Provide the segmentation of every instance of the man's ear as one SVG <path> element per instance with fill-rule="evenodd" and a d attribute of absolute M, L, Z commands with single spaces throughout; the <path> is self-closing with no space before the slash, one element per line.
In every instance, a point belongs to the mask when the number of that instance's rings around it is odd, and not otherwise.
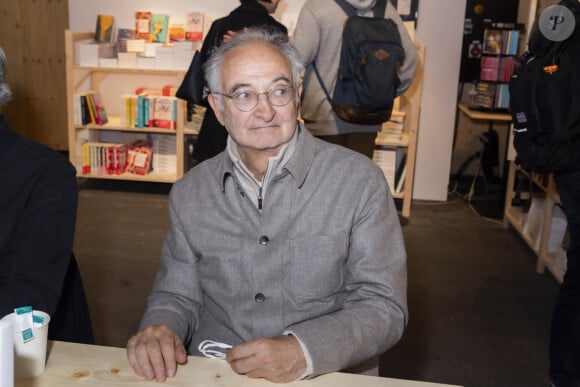
<path fill-rule="evenodd" d="M 304 83 L 300 82 L 297 87 L 297 90 L 296 90 L 298 101 L 300 101 L 302 92 L 303 90 L 303 84 Z"/>
<path fill-rule="evenodd" d="M 224 122 L 222 113 L 219 108 L 219 104 L 217 99 L 218 97 L 213 94 L 210 93 L 208 96 L 208 101 L 215 114 L 216 117 L 222 126 L 224 125 Z"/>

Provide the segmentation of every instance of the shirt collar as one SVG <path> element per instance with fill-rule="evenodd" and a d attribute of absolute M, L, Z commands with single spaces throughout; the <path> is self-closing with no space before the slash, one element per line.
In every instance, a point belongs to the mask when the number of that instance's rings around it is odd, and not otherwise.
<path fill-rule="evenodd" d="M 299 122 L 293 139 L 289 142 L 289 147 L 293 148 L 292 153 L 283 166 L 293 177 L 298 188 L 302 186 L 306 178 L 313 161 L 316 147 L 316 140 L 312 134 Z M 228 177 L 234 175 L 234 162 L 231 157 L 227 148 L 229 145 L 229 140 L 225 150 L 221 155 L 220 176 L 222 176 L 222 190 L 225 191 L 225 183 Z"/>

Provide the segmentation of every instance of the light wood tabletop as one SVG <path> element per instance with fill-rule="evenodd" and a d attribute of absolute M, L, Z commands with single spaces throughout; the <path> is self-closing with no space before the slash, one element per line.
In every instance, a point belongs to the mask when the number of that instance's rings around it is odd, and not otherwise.
<path fill-rule="evenodd" d="M 469 109 L 468 105 L 464 102 L 458 103 L 458 108 L 467 116 L 471 119 L 476 120 L 504 121 L 507 122 L 512 121 L 512 117 L 510 113 L 492 112 L 488 112 Z"/>
<path fill-rule="evenodd" d="M 177 375 L 162 384 L 147 381 L 135 375 L 127 360 L 125 348 L 119 348 L 49 341 L 46 368 L 42 375 L 32 379 L 15 380 L 15 387 L 72 387 L 76 386 L 93 387 L 149 387 L 157 385 L 162 386 L 201 387 L 263 387 L 282 386 L 262 379 L 251 379 L 233 372 L 224 360 L 212 359 L 190 356 L 186 365 L 178 367 Z M 335 372 L 308 380 L 289 383 L 284 385 L 291 387 L 411 387 L 451 387 L 449 385 L 385 378 L 349 374 Z"/>

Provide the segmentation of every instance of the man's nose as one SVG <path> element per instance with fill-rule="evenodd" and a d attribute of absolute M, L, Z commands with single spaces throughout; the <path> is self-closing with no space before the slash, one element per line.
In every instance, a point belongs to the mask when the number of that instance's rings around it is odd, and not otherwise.
<path fill-rule="evenodd" d="M 256 113 L 267 121 L 273 118 L 276 112 L 266 93 L 262 93 L 257 95 L 258 99 L 257 105 L 255 109 L 255 113 Z"/>

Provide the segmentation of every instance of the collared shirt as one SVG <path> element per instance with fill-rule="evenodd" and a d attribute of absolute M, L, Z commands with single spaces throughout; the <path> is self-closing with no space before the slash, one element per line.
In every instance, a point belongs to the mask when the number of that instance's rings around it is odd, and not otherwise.
<path fill-rule="evenodd" d="M 254 202 L 260 211 L 262 208 L 262 203 L 267 192 L 268 184 L 274 175 L 281 173 L 283 167 L 293 154 L 298 133 L 298 129 L 296 129 L 290 141 L 282 145 L 280 151 L 276 155 L 269 158 L 267 167 L 262 179 L 257 180 L 241 159 L 237 149 L 237 146 L 231 136 L 228 136 L 226 150 L 234 165 L 234 173 L 246 193 L 252 198 L 256 198 Z"/>
<path fill-rule="evenodd" d="M 312 376 L 353 367 L 377 357 L 400 339 L 407 321 L 406 282 L 406 256 L 397 212 L 382 171 L 369 159 L 348 149 L 318 140 L 300 125 L 294 152 L 283 168 L 272 177 L 262 211 L 257 209 L 235 176 L 232 158 L 225 152 L 196 166 L 172 187 L 169 206 L 171 226 L 162 249 L 160 266 L 141 326 L 167 324 L 184 340 L 190 354 L 200 355 L 196 347 L 202 340 L 209 339 L 233 345 L 259 338 L 280 336 L 286 332 L 296 336 L 312 358 Z"/>

